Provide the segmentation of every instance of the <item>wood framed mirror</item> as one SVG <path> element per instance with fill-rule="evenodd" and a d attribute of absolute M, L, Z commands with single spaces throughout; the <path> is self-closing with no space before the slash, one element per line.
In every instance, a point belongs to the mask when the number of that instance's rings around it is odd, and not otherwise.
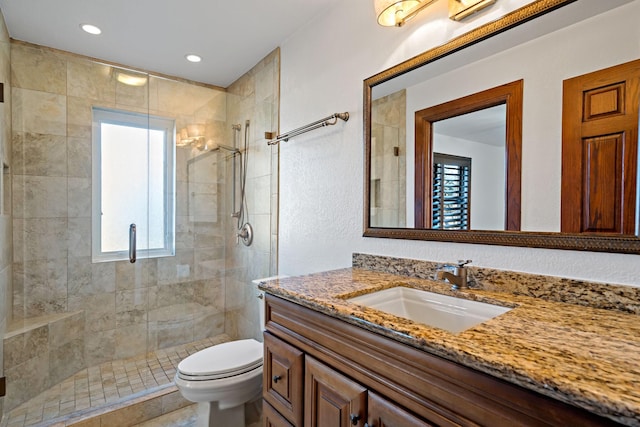
<path fill-rule="evenodd" d="M 562 153 L 562 81 L 587 73 L 640 58 L 640 47 L 627 41 L 639 38 L 640 31 L 627 15 L 640 10 L 640 0 L 537 0 L 502 17 L 364 80 L 364 138 L 365 142 L 364 211 L 364 237 L 373 237 L 501 245 L 640 254 L 640 239 L 638 235 L 638 208 L 635 213 L 636 230 L 621 233 L 597 232 L 564 232 L 560 229 Z M 505 213 L 504 228 L 495 229 L 482 225 L 476 228 L 453 230 L 429 228 L 429 216 L 415 206 L 428 200 L 432 177 L 424 178 L 433 160 L 416 142 L 420 129 L 415 118 L 416 112 L 517 80 L 523 80 L 522 149 L 519 158 L 523 164 L 519 175 L 510 179 L 522 187 L 521 200 L 518 214 Z M 493 191 L 504 192 L 504 204 L 518 205 L 517 198 L 503 188 Z M 506 174 L 514 161 L 505 156 Z M 531 54 L 531 48 L 543 53 L 549 57 Z M 419 155 L 426 159 L 420 172 Z M 520 225 L 509 220 L 520 216 Z M 522 63 L 522 69 L 510 65 Z M 564 64 L 577 64 L 574 69 Z M 424 194 L 422 201 L 415 194 Z M 423 220 L 415 219 L 422 212 Z M 529 56 L 532 62 L 523 62 Z"/>

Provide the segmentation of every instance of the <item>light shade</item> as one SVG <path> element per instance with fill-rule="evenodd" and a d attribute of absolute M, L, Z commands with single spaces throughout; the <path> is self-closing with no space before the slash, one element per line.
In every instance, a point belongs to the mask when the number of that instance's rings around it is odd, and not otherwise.
<path fill-rule="evenodd" d="M 421 10 L 435 0 L 374 0 L 374 6 L 378 24 L 385 26 L 402 26 L 405 22 L 413 17 Z"/>

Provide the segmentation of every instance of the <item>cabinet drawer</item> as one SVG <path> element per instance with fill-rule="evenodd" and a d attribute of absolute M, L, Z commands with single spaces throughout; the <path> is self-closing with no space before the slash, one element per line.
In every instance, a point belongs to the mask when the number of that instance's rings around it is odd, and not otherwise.
<path fill-rule="evenodd" d="M 265 352 L 264 357 L 263 398 L 295 426 L 303 426 L 303 392 L 304 370 L 304 355 L 301 351 L 265 331 L 264 338 Z"/>

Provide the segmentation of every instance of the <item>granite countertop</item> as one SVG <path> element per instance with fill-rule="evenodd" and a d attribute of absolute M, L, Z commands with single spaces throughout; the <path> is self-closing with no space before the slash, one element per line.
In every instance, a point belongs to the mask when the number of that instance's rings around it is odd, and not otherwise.
<path fill-rule="evenodd" d="M 262 283 L 260 287 L 269 293 L 389 337 L 398 341 L 590 411 L 610 418 L 627 425 L 640 426 L 640 319 L 638 315 L 545 300 L 502 292 L 473 289 L 452 292 L 447 283 L 354 268 L 348 268 L 304 276 L 285 278 Z M 399 285 L 511 307 L 511 311 L 459 333 L 452 333 L 348 302 L 344 299 Z"/>

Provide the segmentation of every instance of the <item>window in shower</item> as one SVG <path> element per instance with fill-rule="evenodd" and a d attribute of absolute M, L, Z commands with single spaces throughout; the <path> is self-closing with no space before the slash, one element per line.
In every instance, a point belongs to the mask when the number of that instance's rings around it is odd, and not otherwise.
<path fill-rule="evenodd" d="M 136 258 L 148 258 L 174 255 L 175 251 L 175 194 L 174 185 L 175 179 L 174 144 L 175 120 L 143 114 L 93 107 L 93 186 L 92 257 L 94 262 L 112 261 L 129 259 L 130 231 L 131 224 L 136 224 Z"/>

